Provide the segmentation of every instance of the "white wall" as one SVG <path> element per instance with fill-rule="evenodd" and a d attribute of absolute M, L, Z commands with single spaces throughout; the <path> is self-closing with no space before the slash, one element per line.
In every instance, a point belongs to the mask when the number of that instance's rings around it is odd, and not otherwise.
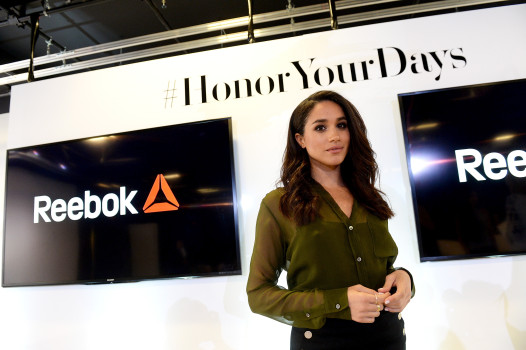
<path fill-rule="evenodd" d="M 392 233 L 399 246 L 400 254 L 397 264 L 413 271 L 418 293 L 404 313 L 409 349 L 463 350 L 468 349 L 526 349 L 525 256 L 420 264 L 397 98 L 398 93 L 521 78 L 526 78 L 526 4 L 507 7 L 437 16 L 328 32 L 147 62 L 16 86 L 13 88 L 10 114 L 0 116 L 0 149 L 16 147 L 191 121 L 231 116 L 233 120 L 235 162 L 240 205 L 239 220 L 244 275 L 190 280 L 167 280 L 115 285 L 79 285 L 0 289 L 0 347 L 4 349 L 174 349 L 285 349 L 288 345 L 289 327 L 249 312 L 244 288 L 254 236 L 254 226 L 260 199 L 273 187 L 278 177 L 289 115 L 301 99 L 324 87 L 338 91 L 354 102 L 365 119 L 381 170 L 381 186 L 390 199 L 397 216 L 389 223 Z M 270 88 L 263 83 L 261 95 L 215 101 L 211 89 L 218 84 L 220 100 L 224 98 L 224 83 L 234 86 L 236 80 L 249 79 L 254 83 L 261 76 L 263 82 L 283 80 L 283 92 L 264 93 Z M 349 83 L 329 82 L 327 66 L 336 73 L 337 65 L 372 61 L 368 65 L 369 79 Z M 208 85 L 207 104 L 200 101 L 199 81 L 204 74 Z M 378 48 L 384 48 L 388 76 L 382 78 L 378 55 Z M 191 85 L 191 106 L 184 105 L 184 78 L 188 78 Z M 3 197 L 5 153 L 0 160 L 0 197 Z M 400 59 L 393 47 L 400 49 L 407 59 L 407 67 L 400 75 Z M 303 78 L 292 62 L 298 62 L 308 76 L 309 88 L 305 88 Z M 429 58 L 432 71 L 423 71 L 422 54 Z M 428 52 L 436 52 L 443 58 L 441 69 Z M 315 81 L 314 74 L 319 67 L 321 88 Z M 456 61 L 450 52 L 465 59 Z"/>

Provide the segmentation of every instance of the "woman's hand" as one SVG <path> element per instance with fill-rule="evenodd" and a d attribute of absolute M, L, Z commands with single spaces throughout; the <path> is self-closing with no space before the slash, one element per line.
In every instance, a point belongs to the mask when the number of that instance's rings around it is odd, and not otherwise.
<path fill-rule="evenodd" d="M 361 285 L 355 285 L 348 288 L 347 293 L 352 320 L 361 323 L 373 323 L 376 317 L 380 316 L 380 311 L 383 310 L 385 299 L 390 296 L 390 293 L 386 293 L 382 294 Z"/>
<path fill-rule="evenodd" d="M 385 304 L 385 310 L 390 312 L 397 313 L 402 311 L 406 307 L 409 302 L 411 298 L 411 280 L 409 275 L 406 271 L 402 270 L 397 270 L 387 276 L 384 286 L 377 291 L 380 293 L 384 293 L 389 292 L 391 288 L 396 287 L 396 292 L 389 297 L 385 299 L 384 306 Z"/>

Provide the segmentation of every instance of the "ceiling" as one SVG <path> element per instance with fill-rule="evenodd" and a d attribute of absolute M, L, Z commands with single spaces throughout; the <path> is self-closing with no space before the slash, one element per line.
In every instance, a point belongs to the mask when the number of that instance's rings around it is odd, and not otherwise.
<path fill-rule="evenodd" d="M 482 0 L 314 0 L 44 0 L 40 1 L 0 0 L 0 79 L 11 79 L 0 83 L 0 114 L 9 110 L 10 87 L 33 79 L 27 71 L 34 71 L 34 80 L 120 64 L 136 62 L 159 57 L 183 54 L 226 46 L 248 44 L 248 38 L 252 28 L 255 42 L 314 32 L 334 29 L 407 18 L 521 3 L 526 1 Z M 32 32 L 39 33 L 32 46 Z M 30 69 L 32 53 L 34 66 Z M 253 18 L 253 26 L 248 25 Z"/>

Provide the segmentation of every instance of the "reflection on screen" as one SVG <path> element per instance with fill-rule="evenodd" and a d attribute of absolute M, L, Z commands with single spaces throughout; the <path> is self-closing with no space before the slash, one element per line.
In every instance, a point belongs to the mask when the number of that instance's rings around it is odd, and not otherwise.
<path fill-rule="evenodd" d="M 526 253 L 526 105 L 523 100 L 526 95 L 526 80 L 513 81 L 440 90 L 401 94 L 399 97 L 414 204 L 420 251 L 422 261 L 452 259 L 522 253 Z"/>
<path fill-rule="evenodd" d="M 73 283 L 121 282 L 157 278 L 228 275 L 241 273 L 237 228 L 231 126 L 231 118 L 203 122 L 184 124 L 10 150 L 8 151 L 4 246 L 3 285 L 10 286 Z"/>

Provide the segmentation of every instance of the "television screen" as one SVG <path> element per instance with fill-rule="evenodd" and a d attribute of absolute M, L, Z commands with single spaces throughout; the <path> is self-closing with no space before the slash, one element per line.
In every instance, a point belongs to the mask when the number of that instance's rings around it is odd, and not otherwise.
<path fill-rule="evenodd" d="M 125 282 L 161 278 L 228 275 L 241 274 L 237 223 L 231 118 L 215 120 L 176 125 L 8 150 L 7 163 L 3 265 L 3 286 L 49 285 L 54 284 Z"/>
<path fill-rule="evenodd" d="M 488 84 L 467 86 L 438 90 L 400 94 L 399 98 L 413 198 L 421 261 L 456 259 L 526 253 L 526 102 L 526 80 L 515 80 Z"/>

